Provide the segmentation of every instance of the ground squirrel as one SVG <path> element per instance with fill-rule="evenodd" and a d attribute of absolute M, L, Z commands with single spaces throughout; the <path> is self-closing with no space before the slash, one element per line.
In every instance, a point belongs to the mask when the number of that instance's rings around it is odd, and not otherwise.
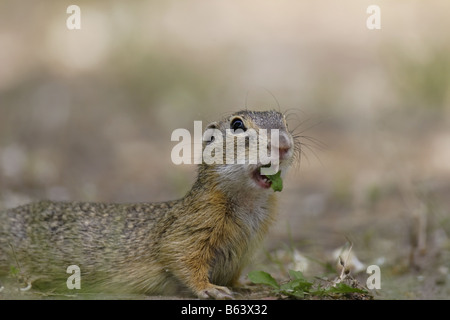
<path fill-rule="evenodd" d="M 0 276 L 18 270 L 26 284 L 57 283 L 65 287 L 68 276 L 66 272 L 67 266 L 76 265 L 80 267 L 82 288 L 99 292 L 114 290 L 155 295 L 177 295 L 186 292 L 201 298 L 230 298 L 234 295 L 230 289 L 236 286 L 242 270 L 263 238 L 276 215 L 276 193 L 270 187 L 272 182 L 260 173 L 261 163 L 246 164 L 199 164 L 197 178 L 190 191 L 182 199 L 164 202 L 119 204 L 41 201 L 0 212 Z M 288 128 L 284 114 L 276 111 L 251 111 L 243 110 L 212 124 L 207 127 L 219 130 L 224 136 L 236 133 L 227 129 L 241 130 L 278 129 L 279 168 L 283 177 L 293 161 L 296 144 Z M 212 143 L 226 143 L 212 136 L 203 143 L 203 148 Z M 245 143 L 245 151 L 249 154 L 249 144 Z"/>

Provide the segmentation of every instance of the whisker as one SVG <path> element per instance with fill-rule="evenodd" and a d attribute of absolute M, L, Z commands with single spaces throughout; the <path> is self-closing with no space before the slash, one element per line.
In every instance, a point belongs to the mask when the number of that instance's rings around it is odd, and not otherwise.
<path fill-rule="evenodd" d="M 306 131 L 310 130 L 315 127 L 323 123 L 325 121 L 320 119 L 319 118 L 318 122 L 314 123 L 308 127 L 302 130 L 300 133 L 304 133 Z"/>
<path fill-rule="evenodd" d="M 301 140 L 306 140 L 312 143 L 314 147 L 318 148 L 320 150 L 325 150 L 329 148 L 329 146 L 325 143 L 321 141 L 316 138 L 315 138 L 308 136 L 304 136 L 302 135 L 297 137 Z"/>
<path fill-rule="evenodd" d="M 262 87 L 266 92 L 270 94 L 273 99 L 276 103 L 276 104 L 278 107 L 278 112 L 281 112 L 281 107 L 279 102 L 275 95 L 268 89 L 264 87 Z"/>
<path fill-rule="evenodd" d="M 322 162 L 315 151 L 312 147 L 312 146 L 309 145 L 304 143 L 301 143 L 301 146 L 304 147 L 313 154 L 322 166 L 323 166 L 323 163 Z"/>
<path fill-rule="evenodd" d="M 299 127 L 313 120 L 312 118 L 306 118 L 306 119 L 301 121 L 298 125 L 291 130 L 289 131 L 294 132 L 299 128 Z M 305 132 L 303 131 L 299 132 L 301 133 Z"/>
<path fill-rule="evenodd" d="M 310 161 L 308 156 L 307 155 L 303 150 L 302 148 L 300 151 L 300 158 L 299 163 L 301 163 L 301 159 L 303 156 L 306 160 L 308 164 L 309 165 L 310 165 Z"/>

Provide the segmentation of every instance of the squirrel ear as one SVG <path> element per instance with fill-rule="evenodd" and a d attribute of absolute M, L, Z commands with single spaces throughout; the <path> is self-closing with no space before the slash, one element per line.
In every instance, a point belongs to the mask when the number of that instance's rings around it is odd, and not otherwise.
<path fill-rule="evenodd" d="M 208 124 L 206 128 L 207 129 L 217 129 L 218 127 L 218 122 L 213 122 L 209 124 Z"/>
<path fill-rule="evenodd" d="M 218 122 L 213 122 L 209 124 L 208 124 L 205 130 L 203 137 L 203 141 L 204 141 L 208 144 L 214 141 L 215 139 L 214 135 L 213 134 L 214 130 L 218 128 Z"/>

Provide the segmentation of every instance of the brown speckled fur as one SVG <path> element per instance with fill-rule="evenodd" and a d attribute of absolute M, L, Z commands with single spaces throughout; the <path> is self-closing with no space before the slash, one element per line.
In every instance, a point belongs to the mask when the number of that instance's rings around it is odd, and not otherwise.
<path fill-rule="evenodd" d="M 185 293 L 192 293 L 202 298 L 229 298 L 233 293 L 227 288 L 236 286 L 243 268 L 249 261 L 276 216 L 276 195 L 273 190 L 260 188 L 251 181 L 251 173 L 258 165 L 216 164 L 208 165 L 204 163 L 199 166 L 197 179 L 192 188 L 182 199 L 158 203 L 143 203 L 117 204 L 41 201 L 0 212 L 0 276 L 8 273 L 12 265 L 20 270 L 25 282 L 47 281 L 64 289 L 68 275 L 65 268 L 74 264 L 80 266 L 82 288 L 88 287 L 92 291 L 112 291 L 167 295 Z M 224 133 L 233 118 L 240 117 L 248 128 L 277 128 L 286 133 L 290 141 L 294 143 L 281 113 L 274 111 L 263 112 L 241 111 L 211 125 Z M 291 156 L 280 164 L 283 176 L 292 161 Z"/>

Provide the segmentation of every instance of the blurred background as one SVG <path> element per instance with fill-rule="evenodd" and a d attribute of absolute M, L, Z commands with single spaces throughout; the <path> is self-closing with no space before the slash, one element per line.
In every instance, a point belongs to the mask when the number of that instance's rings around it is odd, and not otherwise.
<path fill-rule="evenodd" d="M 321 276 L 337 261 L 333 251 L 351 241 L 355 274 L 366 280 L 366 266 L 377 263 L 381 269 L 381 288 L 375 294 L 378 298 L 412 299 L 450 298 L 450 58 L 450 1 L 321 0 L 167 1 L 17 1 L 5 0 L 0 3 L 0 210 L 40 199 L 122 202 L 170 200 L 184 196 L 195 178 L 195 165 L 174 165 L 171 161 L 171 132 L 179 127 L 193 131 L 193 120 L 201 120 L 205 124 L 225 114 L 242 109 L 279 109 L 290 114 L 291 127 L 303 136 L 303 154 L 300 162 L 285 181 L 285 189 L 279 194 L 280 216 L 265 242 L 263 251 L 249 268 L 271 271 L 282 280 L 288 267 L 297 266 L 310 276 Z M 73 4 L 81 7 L 81 30 L 69 30 L 66 25 L 68 7 Z M 381 30 L 368 30 L 366 8 L 375 4 L 381 8 Z"/>

